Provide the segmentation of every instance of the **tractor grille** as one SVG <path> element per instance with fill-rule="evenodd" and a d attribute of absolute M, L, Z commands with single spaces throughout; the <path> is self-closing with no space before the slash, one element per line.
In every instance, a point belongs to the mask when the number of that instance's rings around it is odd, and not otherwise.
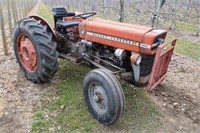
<path fill-rule="evenodd" d="M 152 69 L 153 64 L 155 56 L 156 55 L 142 55 L 142 60 L 140 66 L 140 76 L 144 77 L 150 74 Z"/>

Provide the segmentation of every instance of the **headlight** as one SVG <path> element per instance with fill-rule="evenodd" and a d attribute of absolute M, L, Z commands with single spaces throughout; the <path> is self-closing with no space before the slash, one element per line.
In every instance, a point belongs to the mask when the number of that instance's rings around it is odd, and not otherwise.
<path fill-rule="evenodd" d="M 142 56 L 140 54 L 137 59 L 135 64 L 138 65 L 140 64 L 142 60 Z"/>
<path fill-rule="evenodd" d="M 164 40 L 163 38 L 156 38 L 154 41 L 154 45 L 153 43 L 151 49 L 155 49 L 156 48 L 165 41 Z"/>

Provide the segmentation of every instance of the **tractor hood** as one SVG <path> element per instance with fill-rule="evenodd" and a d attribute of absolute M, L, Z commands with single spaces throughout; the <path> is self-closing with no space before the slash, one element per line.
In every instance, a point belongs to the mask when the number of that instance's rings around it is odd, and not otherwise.
<path fill-rule="evenodd" d="M 110 46 L 127 50 L 141 53 L 146 54 L 155 54 L 156 50 L 154 46 L 158 39 L 158 38 L 162 38 L 164 42 L 164 40 L 167 33 L 167 31 L 165 30 L 155 30 L 152 28 L 147 27 L 143 26 L 129 24 L 112 21 L 100 19 L 98 18 L 92 18 L 82 21 L 79 27 L 80 37 L 85 40 L 102 44 Z"/>

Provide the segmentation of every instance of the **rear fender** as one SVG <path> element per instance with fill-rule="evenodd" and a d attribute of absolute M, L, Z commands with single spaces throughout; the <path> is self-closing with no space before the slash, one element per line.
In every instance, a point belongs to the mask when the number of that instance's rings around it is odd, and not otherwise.
<path fill-rule="evenodd" d="M 57 41 L 59 37 L 50 25 L 45 19 L 38 16 L 29 16 L 30 18 L 34 18 L 35 20 L 40 21 L 40 22 L 42 25 L 46 25 L 48 30 L 51 31 L 51 32 L 53 36 L 53 40 L 56 41 Z"/>

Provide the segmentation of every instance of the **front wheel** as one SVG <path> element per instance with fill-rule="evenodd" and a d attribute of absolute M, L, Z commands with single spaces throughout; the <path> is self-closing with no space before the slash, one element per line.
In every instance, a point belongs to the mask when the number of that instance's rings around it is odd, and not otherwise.
<path fill-rule="evenodd" d="M 88 108 L 88 109 L 92 116 L 96 119 L 101 123 L 108 125 L 113 123 L 117 121 L 120 117 L 124 109 L 124 94 L 121 86 L 119 82 L 113 74 L 103 69 L 97 69 L 88 73 L 85 78 L 83 82 L 83 89 L 84 99 Z"/>

